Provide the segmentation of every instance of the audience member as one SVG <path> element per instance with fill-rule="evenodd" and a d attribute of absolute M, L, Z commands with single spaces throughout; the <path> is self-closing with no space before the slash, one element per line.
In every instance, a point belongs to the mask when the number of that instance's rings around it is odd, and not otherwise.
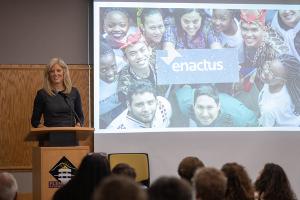
<path fill-rule="evenodd" d="M 54 194 L 53 200 L 91 200 L 93 191 L 98 184 L 106 177 L 110 175 L 110 167 L 107 158 L 99 153 L 90 153 L 84 157 L 75 176 L 67 183 Z"/>
<path fill-rule="evenodd" d="M 181 161 L 178 167 L 178 171 L 177 171 L 180 177 L 186 180 L 191 183 L 192 183 L 192 178 L 196 170 L 201 167 L 204 167 L 204 163 L 197 157 L 192 156 L 188 156 L 181 160 Z"/>
<path fill-rule="evenodd" d="M 136 172 L 134 168 L 129 165 L 125 163 L 120 163 L 116 165 L 112 170 L 112 174 L 126 176 L 133 179 L 134 181 L 136 178 Z"/>
<path fill-rule="evenodd" d="M 266 163 L 262 171 L 259 176 L 255 182 L 255 187 L 256 191 L 258 194 L 258 200 L 296 200 L 296 197 L 291 187 L 287 176 L 282 167 L 276 164 L 272 163 Z"/>
<path fill-rule="evenodd" d="M 95 191 L 93 200 L 147 200 L 147 195 L 144 189 L 141 188 L 135 181 L 130 178 L 123 176 L 112 176 L 107 178 L 101 183 L 100 184 Z"/>
<path fill-rule="evenodd" d="M 254 200 L 254 189 L 252 185 L 251 180 L 249 177 L 247 172 L 244 167 L 236 163 L 227 163 L 223 165 L 222 170 L 227 178 L 227 188 L 225 196 L 225 200 Z"/>
<path fill-rule="evenodd" d="M 17 195 L 18 187 L 16 180 L 13 175 L 7 172 L 4 172 L 0 173 L 0 200 L 15 200 L 17 199 Z"/>
<path fill-rule="evenodd" d="M 182 179 L 181 179 L 174 177 L 166 177 L 164 176 L 159 178 L 153 182 L 148 190 L 149 200 L 192 200 L 192 188 L 188 182 Z"/>
<path fill-rule="evenodd" d="M 225 197 L 227 186 L 227 179 L 224 174 L 224 173 L 217 169 L 210 167 L 204 167 L 197 170 L 193 178 L 193 181 L 196 193 L 196 200 L 223 200 Z"/>

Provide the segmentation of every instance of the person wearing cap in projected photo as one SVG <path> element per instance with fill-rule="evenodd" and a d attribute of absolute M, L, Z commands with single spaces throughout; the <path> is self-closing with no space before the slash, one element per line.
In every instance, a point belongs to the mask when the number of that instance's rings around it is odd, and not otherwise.
<path fill-rule="evenodd" d="M 240 21 L 241 34 L 242 34 L 244 46 L 244 56 L 245 62 L 241 64 L 240 75 L 240 83 L 235 85 L 235 97 L 246 105 L 250 109 L 254 111 L 258 116 L 259 110 L 257 100 L 258 94 L 261 89 L 263 84 L 259 78 L 260 73 L 262 68 L 264 64 L 267 60 L 271 60 L 280 54 L 287 53 L 289 49 L 288 48 L 279 34 L 270 27 L 266 25 L 266 10 L 241 10 Z"/>
<path fill-rule="evenodd" d="M 118 116 L 125 108 L 121 103 L 118 98 L 117 83 L 118 85 L 118 76 L 116 63 L 115 56 L 113 49 L 103 40 L 101 40 L 100 43 L 100 82 L 99 86 L 100 86 L 99 91 L 100 107 L 100 128 L 106 128 L 116 116 Z"/>
<path fill-rule="evenodd" d="M 157 85 L 157 80 L 156 71 L 154 67 L 150 62 L 151 50 L 146 41 L 144 37 L 139 30 L 133 34 L 129 35 L 127 39 L 127 43 L 121 47 L 123 49 L 125 58 L 129 64 L 120 71 L 118 83 L 119 99 L 125 103 L 127 94 L 128 93 L 128 89 L 135 81 L 142 80 L 147 80 L 151 82 L 155 89 Z"/>
<path fill-rule="evenodd" d="M 300 62 L 293 55 L 284 54 L 271 61 L 266 62 L 263 68 L 260 79 L 264 82 L 264 86 L 260 92 L 258 99 L 260 110 L 260 115 L 259 122 L 260 126 L 270 127 L 273 126 L 285 126 L 300 127 Z"/>
<path fill-rule="evenodd" d="M 156 92 L 151 82 L 144 80 L 138 80 L 131 84 L 128 90 L 127 95 L 127 109 L 120 114 L 106 129 L 128 129 L 151 128 L 165 128 L 169 126 L 170 122 L 170 118 L 172 114 L 171 106 L 167 99 L 160 96 L 156 96 Z"/>

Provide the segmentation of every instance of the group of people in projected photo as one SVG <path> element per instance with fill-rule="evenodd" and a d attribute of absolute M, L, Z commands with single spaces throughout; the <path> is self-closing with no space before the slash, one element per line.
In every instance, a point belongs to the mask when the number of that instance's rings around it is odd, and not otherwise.
<path fill-rule="evenodd" d="M 100 8 L 100 30 L 101 35 L 100 44 L 100 88 L 99 92 L 100 102 L 100 129 L 125 129 L 148 128 L 188 127 L 300 127 L 300 10 L 208 9 L 186 8 L 116 8 Z M 200 79 L 198 84 L 178 84 L 160 85 L 157 80 L 157 71 L 160 66 L 156 65 L 157 50 L 202 49 L 222 49 L 225 48 L 236 48 L 238 61 L 239 81 L 230 83 L 202 83 Z"/>

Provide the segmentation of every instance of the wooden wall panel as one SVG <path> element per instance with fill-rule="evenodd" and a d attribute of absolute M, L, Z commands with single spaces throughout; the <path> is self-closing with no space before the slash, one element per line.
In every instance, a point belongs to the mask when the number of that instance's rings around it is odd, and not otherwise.
<path fill-rule="evenodd" d="M 0 155 L 0 169 L 25 170 L 30 170 L 32 166 L 32 156 L 31 158 L 32 147 L 37 145 L 37 143 L 25 141 L 25 139 L 30 130 L 31 126 L 30 122 L 34 100 L 37 90 L 42 87 L 43 77 L 43 72 L 45 65 L 0 65 L 0 144 L 1 148 Z M 71 77 L 74 86 L 78 88 L 82 98 L 84 114 L 85 114 L 85 126 L 88 126 L 90 121 L 89 116 L 89 92 L 90 88 L 89 83 L 89 79 L 90 69 L 88 65 L 69 65 Z M 86 144 L 88 145 L 92 145 L 93 137 L 90 137 Z"/>

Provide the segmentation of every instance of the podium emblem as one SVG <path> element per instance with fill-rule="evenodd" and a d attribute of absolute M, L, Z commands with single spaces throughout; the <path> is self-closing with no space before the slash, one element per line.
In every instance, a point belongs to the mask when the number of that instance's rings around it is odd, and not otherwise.
<path fill-rule="evenodd" d="M 67 183 L 73 177 L 77 171 L 77 169 L 64 155 L 58 162 L 49 172 L 57 181 L 49 181 L 49 188 L 56 188 Z"/>

